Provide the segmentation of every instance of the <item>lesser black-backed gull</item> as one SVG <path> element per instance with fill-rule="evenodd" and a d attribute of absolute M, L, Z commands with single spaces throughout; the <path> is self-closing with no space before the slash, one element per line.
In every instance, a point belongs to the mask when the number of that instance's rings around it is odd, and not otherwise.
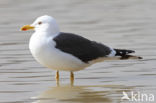
<path fill-rule="evenodd" d="M 29 44 L 29 47 L 32 54 L 35 59 L 41 64 L 51 69 L 57 70 L 56 75 L 56 80 L 59 80 L 59 71 L 70 71 L 71 75 L 71 80 L 73 83 L 74 77 L 73 71 L 78 71 L 84 69 L 89 66 L 97 62 L 103 61 L 103 60 L 111 58 L 125 59 L 134 58 L 141 59 L 141 57 L 129 55 L 129 53 L 134 53 L 134 51 L 133 50 L 119 49 L 114 49 L 103 44 L 92 41 L 85 38 L 81 36 L 71 33 L 60 32 L 59 28 L 54 18 L 50 16 L 45 15 L 40 17 L 39 17 L 35 20 L 33 24 L 29 25 L 26 25 L 21 28 L 22 31 L 31 30 L 29 29 L 34 29 L 35 31 L 31 37 Z"/>

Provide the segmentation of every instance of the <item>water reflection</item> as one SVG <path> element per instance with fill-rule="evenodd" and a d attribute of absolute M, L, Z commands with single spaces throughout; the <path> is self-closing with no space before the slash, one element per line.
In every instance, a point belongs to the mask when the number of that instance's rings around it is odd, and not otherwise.
<path fill-rule="evenodd" d="M 116 102 L 120 102 L 120 99 L 122 95 L 123 90 L 126 91 L 128 91 L 134 87 L 129 87 L 121 85 L 96 85 L 84 86 L 80 86 L 62 85 L 58 85 L 60 86 L 52 87 L 51 87 L 47 90 L 41 93 L 39 96 L 38 96 L 34 98 L 38 100 L 37 101 L 33 103 L 56 103 L 54 102 L 61 103 L 114 103 L 114 99 Z"/>

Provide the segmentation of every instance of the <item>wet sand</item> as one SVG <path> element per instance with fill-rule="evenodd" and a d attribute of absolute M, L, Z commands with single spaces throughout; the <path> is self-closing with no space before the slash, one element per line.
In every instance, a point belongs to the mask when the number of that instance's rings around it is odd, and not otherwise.
<path fill-rule="evenodd" d="M 156 8 L 156 1 L 154 0 L 147 1 L 147 0 L 81 0 L 65 0 L 61 1 L 57 0 L 40 0 L 36 1 L 28 0 L 1 0 L 0 3 L 0 54 L 0 103 L 76 103 L 133 103 L 126 100 L 121 102 L 122 93 L 123 91 L 130 93 L 133 91 L 138 92 L 156 95 L 156 20 L 156 16 L 155 12 Z M 70 86 L 69 77 L 69 72 L 61 72 L 61 77 L 60 86 L 57 87 L 54 79 L 55 71 L 46 68 L 42 66 L 33 59 L 29 51 L 28 46 L 29 39 L 33 31 L 23 32 L 19 31 L 19 28 L 24 25 L 32 23 L 37 17 L 45 14 L 55 17 L 60 27 L 61 31 L 76 33 L 93 40 L 98 41 L 110 46 L 117 48 L 125 48 L 135 50 L 137 55 L 141 56 L 145 59 L 141 60 L 107 61 L 96 64 L 84 70 L 75 73 L 75 82 L 73 87 Z"/>

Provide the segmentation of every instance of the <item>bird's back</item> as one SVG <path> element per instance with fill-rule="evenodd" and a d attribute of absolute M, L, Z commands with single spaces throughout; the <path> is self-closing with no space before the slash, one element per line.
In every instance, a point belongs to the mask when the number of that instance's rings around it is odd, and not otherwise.
<path fill-rule="evenodd" d="M 65 52 L 71 54 L 86 63 L 90 61 L 94 60 L 101 57 L 105 57 L 111 53 L 111 49 L 108 47 L 102 44 L 98 43 L 94 41 L 91 41 L 83 37 L 70 33 L 65 33 L 61 32 L 60 35 L 57 36 L 53 39 L 56 43 L 56 48 L 62 51 L 63 52 Z"/>

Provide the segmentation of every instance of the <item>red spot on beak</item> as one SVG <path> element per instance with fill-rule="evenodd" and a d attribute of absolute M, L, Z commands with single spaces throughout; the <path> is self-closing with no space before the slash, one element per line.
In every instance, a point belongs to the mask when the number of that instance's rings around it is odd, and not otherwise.
<path fill-rule="evenodd" d="M 21 30 L 25 31 L 28 29 L 24 28 Z"/>
<path fill-rule="evenodd" d="M 34 28 L 35 27 L 28 25 L 23 26 L 20 30 L 22 31 L 33 30 Z"/>

